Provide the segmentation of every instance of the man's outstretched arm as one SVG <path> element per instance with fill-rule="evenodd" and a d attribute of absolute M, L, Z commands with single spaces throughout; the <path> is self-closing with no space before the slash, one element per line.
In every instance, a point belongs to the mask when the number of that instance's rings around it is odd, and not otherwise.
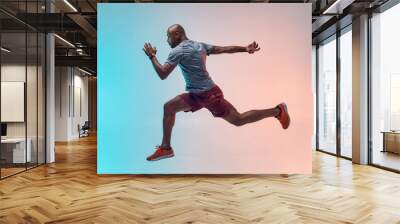
<path fill-rule="evenodd" d="M 153 48 L 150 43 L 145 43 L 143 50 L 149 58 L 151 60 L 152 64 L 158 75 L 162 80 L 166 79 L 171 72 L 176 67 L 168 63 L 166 63 L 163 65 L 161 65 L 156 57 L 156 54 L 157 50 L 154 46 Z"/>
<path fill-rule="evenodd" d="M 247 46 L 213 46 L 211 50 L 210 49 L 210 54 L 215 54 L 228 53 L 247 52 L 251 54 L 255 52 L 260 50 L 260 49 L 257 43 L 254 40 L 254 42 L 250 44 Z"/>

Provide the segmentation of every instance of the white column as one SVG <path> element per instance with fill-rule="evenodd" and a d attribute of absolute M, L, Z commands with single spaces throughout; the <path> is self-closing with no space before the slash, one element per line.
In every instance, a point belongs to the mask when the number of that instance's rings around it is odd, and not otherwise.
<path fill-rule="evenodd" d="M 364 14 L 359 17 L 353 19 L 352 30 L 352 84 L 352 93 L 353 97 L 352 104 L 352 162 L 359 164 L 368 164 L 368 88 L 368 38 L 368 15 Z"/>
<path fill-rule="evenodd" d="M 71 95 L 72 81 L 71 83 L 72 76 L 71 67 L 62 66 L 58 66 L 55 70 L 55 131 L 55 141 L 67 141 L 71 140 L 70 131 L 71 127 L 71 108 L 70 104 L 72 99 Z"/>
<path fill-rule="evenodd" d="M 46 97 L 46 163 L 50 163 L 55 162 L 55 147 L 54 143 L 55 123 L 55 47 L 54 34 L 50 33 L 46 35 Z M 54 7 L 51 2 L 52 1 L 47 1 L 46 8 L 47 6 L 47 12 L 51 12 L 54 11 Z"/>

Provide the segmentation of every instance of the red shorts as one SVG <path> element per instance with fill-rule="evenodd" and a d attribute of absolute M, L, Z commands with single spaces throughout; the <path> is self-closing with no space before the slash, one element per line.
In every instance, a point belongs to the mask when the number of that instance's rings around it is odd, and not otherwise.
<path fill-rule="evenodd" d="M 229 113 L 231 108 L 235 108 L 224 98 L 223 93 L 217 85 L 209 90 L 202 92 L 198 93 L 194 93 L 190 92 L 178 95 L 189 105 L 190 105 L 191 109 L 185 112 L 191 111 L 194 112 L 204 107 L 208 109 L 212 113 L 214 117 L 226 117 Z"/>

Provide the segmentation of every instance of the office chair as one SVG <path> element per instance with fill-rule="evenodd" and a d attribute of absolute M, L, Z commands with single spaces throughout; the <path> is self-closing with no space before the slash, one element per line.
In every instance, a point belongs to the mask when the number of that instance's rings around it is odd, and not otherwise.
<path fill-rule="evenodd" d="M 79 138 L 83 137 L 87 137 L 89 134 L 90 124 L 89 126 L 89 121 L 85 121 L 84 125 L 81 128 L 79 124 L 78 125 L 79 134 Z"/>

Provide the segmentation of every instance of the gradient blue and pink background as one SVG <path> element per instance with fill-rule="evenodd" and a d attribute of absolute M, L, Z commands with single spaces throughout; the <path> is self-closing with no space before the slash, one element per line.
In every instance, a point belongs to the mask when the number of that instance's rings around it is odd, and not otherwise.
<path fill-rule="evenodd" d="M 158 4 L 146 3 L 142 4 L 98 4 L 98 174 L 249 174 L 284 173 L 311 173 L 312 163 L 313 101 L 311 84 L 311 4 L 266 4 L 262 3 L 244 4 Z M 183 92 L 185 84 L 178 66 L 166 80 L 160 80 L 142 49 L 144 43 L 149 42 L 158 49 L 157 57 L 163 64 L 170 50 L 167 40 L 166 28 L 175 23 L 181 24 L 186 30 L 187 35 L 191 39 L 216 45 L 246 45 L 256 40 L 262 49 L 253 55 L 245 53 L 212 55 L 207 58 L 207 68 L 212 78 L 223 90 L 226 98 L 241 112 L 272 107 L 283 101 L 287 103 L 292 120 L 291 126 L 287 130 L 283 130 L 275 118 L 271 118 L 240 127 L 235 127 L 220 118 L 215 118 L 205 109 L 192 113 L 177 113 L 172 142 L 176 156 L 172 158 L 153 162 L 146 161 L 146 157 L 154 152 L 154 146 L 161 143 L 162 129 L 163 103 Z"/>

